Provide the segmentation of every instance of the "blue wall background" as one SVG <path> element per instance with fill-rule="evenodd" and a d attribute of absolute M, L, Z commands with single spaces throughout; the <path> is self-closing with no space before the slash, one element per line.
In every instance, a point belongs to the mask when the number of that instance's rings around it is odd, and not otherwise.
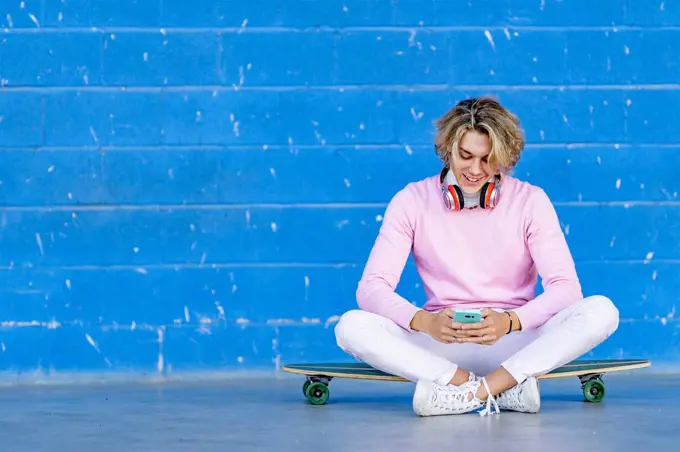
<path fill-rule="evenodd" d="M 355 307 L 354 291 L 388 199 L 407 182 L 436 173 L 440 165 L 432 150 L 433 121 L 464 96 L 494 94 L 522 118 L 529 144 L 515 174 L 545 188 L 555 202 L 587 294 L 604 293 L 619 305 L 622 321 L 618 332 L 592 355 L 599 357 L 647 357 L 672 363 L 680 359 L 676 306 L 680 275 L 679 143 L 680 3 L 611 0 L 426 1 L 174 0 L 7 0 L 0 5 L 0 215 L 0 370 L 13 374 L 126 371 L 168 374 L 191 370 L 274 369 L 283 362 L 347 358 L 335 345 L 332 328 L 342 312 Z M 417 275 L 409 264 L 398 291 L 418 303 L 424 301 Z"/>

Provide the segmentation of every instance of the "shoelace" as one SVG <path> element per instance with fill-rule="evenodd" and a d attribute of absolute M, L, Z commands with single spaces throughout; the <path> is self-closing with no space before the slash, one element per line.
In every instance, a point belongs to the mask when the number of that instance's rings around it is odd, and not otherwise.
<path fill-rule="evenodd" d="M 494 397 L 491 393 L 490 389 L 486 381 L 485 377 L 481 377 L 481 381 L 485 388 L 487 392 L 487 397 L 486 406 L 484 410 L 480 411 L 480 416 L 485 416 L 489 415 L 496 414 L 500 415 L 500 409 L 497 402 Z M 495 408 L 496 412 L 494 414 L 491 409 L 493 404 Z"/>

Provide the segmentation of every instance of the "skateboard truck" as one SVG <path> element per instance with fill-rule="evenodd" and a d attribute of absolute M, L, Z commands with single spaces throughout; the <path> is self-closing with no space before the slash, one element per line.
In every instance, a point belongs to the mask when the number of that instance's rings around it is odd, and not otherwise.
<path fill-rule="evenodd" d="M 324 405 L 327 401 L 330 395 L 328 386 L 333 377 L 323 376 L 307 376 L 305 383 L 303 385 L 303 393 L 308 400 L 313 405 Z"/>

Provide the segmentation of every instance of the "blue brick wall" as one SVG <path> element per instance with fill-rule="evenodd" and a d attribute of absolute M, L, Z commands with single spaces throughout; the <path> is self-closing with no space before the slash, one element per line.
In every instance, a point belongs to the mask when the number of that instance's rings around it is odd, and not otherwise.
<path fill-rule="evenodd" d="M 493 94 L 521 117 L 529 141 L 516 175 L 544 187 L 556 205 L 586 292 L 608 294 L 621 309 L 621 329 L 592 355 L 598 357 L 647 357 L 672 363 L 680 360 L 679 324 L 675 314 L 680 275 L 679 143 L 680 5 L 674 2 L 514 0 L 488 1 L 267 0 L 257 3 L 232 0 L 27 0 L 0 4 L 0 370 L 8 374 L 121 371 L 164 373 L 202 369 L 274 369 L 282 362 L 346 358 L 335 345 L 332 328 L 341 313 L 355 306 L 354 291 L 387 201 L 403 184 L 436 173 L 439 163 L 432 151 L 432 121 L 466 95 Z M 424 301 L 417 274 L 409 262 L 398 291 L 418 303 Z"/>

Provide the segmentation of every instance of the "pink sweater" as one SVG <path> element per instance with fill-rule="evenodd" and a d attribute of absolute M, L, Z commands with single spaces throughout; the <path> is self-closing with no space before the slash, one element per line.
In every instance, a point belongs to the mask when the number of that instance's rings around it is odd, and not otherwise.
<path fill-rule="evenodd" d="M 410 330 L 409 323 L 419 308 L 394 292 L 410 252 L 422 281 L 427 299 L 423 309 L 433 311 L 448 307 L 475 308 L 485 307 L 515 310 L 524 330 L 540 326 L 556 313 L 583 297 L 573 261 L 553 206 L 543 189 L 505 175 L 498 205 L 492 212 L 478 208 L 455 212 L 447 211 L 444 206 L 437 175 L 409 184 L 395 195 L 386 209 L 380 231 L 372 249 L 357 290 L 357 300 L 360 308 L 390 318 L 406 330 Z M 536 298 L 537 273 L 541 276 L 544 292 Z"/>

